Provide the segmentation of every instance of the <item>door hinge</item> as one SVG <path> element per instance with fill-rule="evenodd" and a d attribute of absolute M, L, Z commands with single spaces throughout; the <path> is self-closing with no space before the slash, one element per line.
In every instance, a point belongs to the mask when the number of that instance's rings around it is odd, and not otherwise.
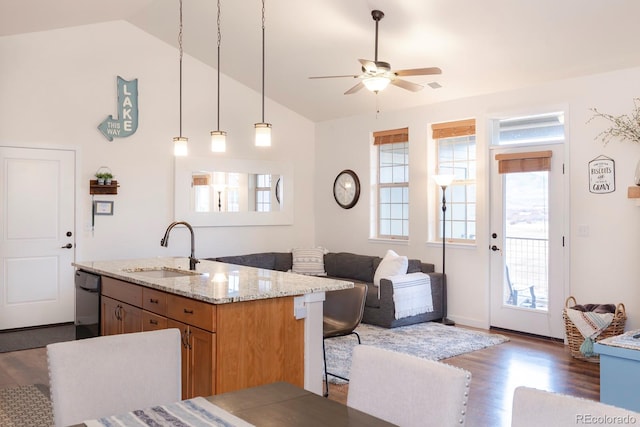
<path fill-rule="evenodd" d="M 563 162 L 562 167 L 562 173 L 564 176 L 565 172 L 565 165 Z"/>
<path fill-rule="evenodd" d="M 565 247 L 565 236 L 562 236 L 562 247 Z"/>

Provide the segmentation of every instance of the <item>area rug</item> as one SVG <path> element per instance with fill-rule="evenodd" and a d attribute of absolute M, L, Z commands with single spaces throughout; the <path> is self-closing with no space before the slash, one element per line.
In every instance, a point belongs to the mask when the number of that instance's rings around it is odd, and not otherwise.
<path fill-rule="evenodd" d="M 505 336 L 474 331 L 452 326 L 446 326 L 439 323 L 429 322 L 389 329 L 366 324 L 360 324 L 356 330 L 360 336 L 363 344 L 370 345 L 413 355 L 430 360 L 439 360 L 482 349 L 509 341 Z M 344 336 L 325 340 L 326 354 L 328 371 L 347 378 L 349 377 L 352 349 L 358 344 L 356 335 Z M 343 380 L 329 376 L 329 382 L 336 384 L 346 383 Z"/>
<path fill-rule="evenodd" d="M 36 348 L 43 347 L 51 343 L 75 340 L 75 328 L 74 324 L 63 324 L 44 327 L 27 328 L 18 330 L 13 330 L 5 332 L 0 332 L 0 353 Z"/>
<path fill-rule="evenodd" d="M 53 425 L 53 417 L 51 405 L 49 397 L 49 390 L 47 386 L 41 384 L 37 384 L 0 389 L 0 426 L 7 427 L 25 427 L 29 426 L 38 427 L 47 427 Z"/>

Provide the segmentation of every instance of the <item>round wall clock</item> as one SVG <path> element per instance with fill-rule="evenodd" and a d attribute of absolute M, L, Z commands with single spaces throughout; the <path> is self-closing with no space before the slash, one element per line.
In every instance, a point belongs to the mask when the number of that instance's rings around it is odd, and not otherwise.
<path fill-rule="evenodd" d="M 333 191 L 334 197 L 338 205 L 345 209 L 350 209 L 357 203 L 360 193 L 360 183 L 357 174 L 351 170 L 344 170 L 338 174 L 334 182 Z"/>

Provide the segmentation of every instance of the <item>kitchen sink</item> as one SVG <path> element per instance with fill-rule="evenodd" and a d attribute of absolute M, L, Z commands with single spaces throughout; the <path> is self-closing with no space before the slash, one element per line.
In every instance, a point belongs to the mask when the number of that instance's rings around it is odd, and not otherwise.
<path fill-rule="evenodd" d="M 178 269 L 177 268 L 161 267 L 152 267 L 150 268 L 135 268 L 123 269 L 125 272 L 143 276 L 153 278 L 171 278 L 189 276 L 195 276 L 203 274 L 195 271 Z"/>

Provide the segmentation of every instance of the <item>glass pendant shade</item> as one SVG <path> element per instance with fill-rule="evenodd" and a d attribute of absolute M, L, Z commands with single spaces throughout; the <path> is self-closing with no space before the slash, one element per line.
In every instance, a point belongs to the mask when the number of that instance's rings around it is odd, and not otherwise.
<path fill-rule="evenodd" d="M 255 145 L 261 147 L 267 147 L 271 146 L 271 124 L 267 123 L 255 123 Z"/>
<path fill-rule="evenodd" d="M 226 152 L 226 131 L 210 131 L 211 139 L 211 152 Z"/>
<path fill-rule="evenodd" d="M 390 82 L 390 79 L 386 77 L 369 77 L 371 78 L 363 79 L 363 83 L 368 90 L 374 92 L 382 91 L 387 87 Z"/>
<path fill-rule="evenodd" d="M 174 146 L 174 155 L 177 156 L 187 156 L 188 154 L 188 138 L 184 137 L 175 137 L 173 138 Z"/>

